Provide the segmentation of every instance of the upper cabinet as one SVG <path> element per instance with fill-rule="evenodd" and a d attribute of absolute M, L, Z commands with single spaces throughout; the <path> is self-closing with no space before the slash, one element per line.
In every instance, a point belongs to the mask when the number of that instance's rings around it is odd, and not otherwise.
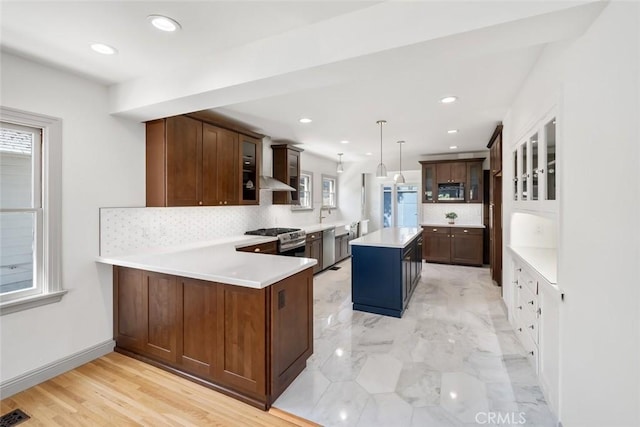
<path fill-rule="evenodd" d="M 483 191 L 483 172 L 482 165 L 484 158 L 438 161 L 420 161 L 422 168 L 422 203 L 444 203 L 448 202 L 463 203 L 482 203 Z"/>
<path fill-rule="evenodd" d="M 273 192 L 273 204 L 281 204 L 300 205 L 299 192 L 300 170 L 300 153 L 304 150 L 288 144 L 282 144 L 280 145 L 272 145 L 273 153 L 273 177 L 287 184 L 297 190 L 294 191 L 281 191 Z"/>
<path fill-rule="evenodd" d="M 146 123 L 146 206 L 217 206 L 259 203 L 257 187 L 258 181 L 261 140 L 187 116 L 175 116 Z"/>
<path fill-rule="evenodd" d="M 556 160 L 556 115 L 550 115 L 538 123 L 516 146 L 512 153 L 513 165 L 513 197 L 514 201 L 543 203 L 556 201 L 557 197 L 556 180 L 557 171 Z M 522 207 L 533 205 L 533 203 L 525 203 Z"/>
<path fill-rule="evenodd" d="M 496 127 L 496 129 L 490 140 L 488 147 L 490 150 L 490 167 L 491 175 L 500 175 L 502 170 L 502 133 L 503 125 L 501 124 Z"/>

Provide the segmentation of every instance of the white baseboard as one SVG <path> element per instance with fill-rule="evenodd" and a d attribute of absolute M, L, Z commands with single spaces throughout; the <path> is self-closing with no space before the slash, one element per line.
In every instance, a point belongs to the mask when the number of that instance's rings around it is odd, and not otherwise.
<path fill-rule="evenodd" d="M 109 340 L 78 352 L 69 356 L 28 372 L 24 374 L 1 383 L 0 386 L 0 397 L 3 399 L 34 386 L 105 355 L 113 351 L 115 344 L 115 340 Z"/>

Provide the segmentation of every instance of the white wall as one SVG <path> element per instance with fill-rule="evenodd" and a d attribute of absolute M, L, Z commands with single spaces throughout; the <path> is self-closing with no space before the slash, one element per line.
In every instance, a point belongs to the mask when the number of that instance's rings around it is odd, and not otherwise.
<path fill-rule="evenodd" d="M 94 258 L 98 253 L 98 207 L 103 206 L 143 205 L 145 200 L 144 185 L 144 128 L 142 124 L 112 117 L 108 113 L 107 88 L 74 75 L 37 64 L 3 52 L 1 80 L 2 106 L 61 118 L 63 131 L 62 206 L 62 284 L 69 292 L 60 302 L 0 317 L 0 381 L 5 381 L 106 341 L 112 339 L 112 289 L 110 269 L 95 263 Z"/>
<path fill-rule="evenodd" d="M 509 215 L 513 211 L 511 150 L 519 137 L 556 102 L 559 106 L 559 126 L 558 145 L 560 199 L 558 233 L 558 284 L 566 294 L 561 306 L 560 417 L 564 426 L 640 426 L 640 270 L 640 224 L 638 220 L 640 201 L 638 102 L 640 92 L 638 67 L 640 10 L 637 3 L 609 3 L 582 37 L 575 41 L 548 47 L 532 71 L 504 121 L 504 179 L 505 242 L 509 241 Z M 508 253 L 506 254 L 504 283 L 510 283 Z"/>

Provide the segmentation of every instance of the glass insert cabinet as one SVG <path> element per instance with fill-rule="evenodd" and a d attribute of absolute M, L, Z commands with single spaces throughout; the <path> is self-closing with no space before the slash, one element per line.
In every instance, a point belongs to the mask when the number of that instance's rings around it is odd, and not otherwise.
<path fill-rule="evenodd" d="M 551 114 L 541 121 L 520 141 L 512 153 L 513 171 L 513 200 L 522 202 L 557 201 L 557 183 L 556 146 L 557 135 L 556 126 L 557 120 L 555 114 Z"/>
<path fill-rule="evenodd" d="M 472 158 L 470 159 L 442 160 L 438 161 L 420 161 L 422 168 L 422 203 L 483 203 L 483 164 L 484 158 Z"/>

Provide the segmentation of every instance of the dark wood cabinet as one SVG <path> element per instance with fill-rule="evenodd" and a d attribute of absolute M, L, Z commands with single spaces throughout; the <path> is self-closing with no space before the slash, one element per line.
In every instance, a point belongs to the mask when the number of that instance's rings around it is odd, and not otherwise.
<path fill-rule="evenodd" d="M 489 202 L 489 260 L 492 278 L 498 285 L 502 285 L 502 165 L 503 161 L 502 156 L 502 133 L 503 125 L 499 124 L 496 128 L 487 146 L 491 150 L 490 163 Z M 517 167 L 517 158 L 514 157 L 516 165 Z M 517 195 L 517 185 L 513 185 L 516 187 L 516 197 Z"/>
<path fill-rule="evenodd" d="M 117 351 L 153 364 L 263 409 L 268 408 L 304 368 L 313 351 L 313 279 L 311 269 L 304 270 L 263 289 L 248 288 L 115 266 L 114 271 L 114 335 Z"/>
<path fill-rule="evenodd" d="M 313 268 L 313 272 L 314 274 L 322 271 L 323 255 L 323 251 L 322 232 L 308 233 L 306 237 L 305 256 L 307 258 L 312 258 L 317 260 L 319 262 Z"/>
<path fill-rule="evenodd" d="M 445 263 L 481 266 L 483 263 L 483 228 L 443 227 L 429 227 L 423 226 L 423 233 L 424 239 L 422 256 L 425 261 L 430 262 Z"/>
<path fill-rule="evenodd" d="M 146 206 L 203 206 L 253 204 L 259 204 L 258 195 L 259 164 L 261 145 L 260 140 L 187 116 L 176 116 L 167 118 L 146 122 Z M 244 162 L 249 162 L 248 168 L 250 172 L 245 175 Z"/>
<path fill-rule="evenodd" d="M 450 231 L 449 227 L 423 227 L 423 234 L 424 238 L 423 249 L 423 258 L 429 262 L 450 263 L 451 244 Z"/>
<path fill-rule="evenodd" d="M 294 191 L 281 191 L 273 192 L 273 204 L 283 204 L 296 205 L 300 204 L 299 197 L 300 161 L 300 153 L 304 150 L 288 144 L 271 145 L 273 152 L 273 177 L 287 184 L 297 190 Z"/>
<path fill-rule="evenodd" d="M 207 206 L 220 205 L 239 205 L 239 171 L 238 153 L 239 142 L 237 133 L 213 126 L 207 123 L 203 123 L 202 164 L 202 204 Z"/>
<path fill-rule="evenodd" d="M 483 203 L 483 172 L 482 165 L 484 158 L 472 158 L 470 159 L 427 161 L 420 161 L 422 168 L 422 203 Z"/>
<path fill-rule="evenodd" d="M 277 243 L 277 241 L 270 242 L 241 247 L 236 249 L 238 250 L 236 251 L 249 252 L 268 254 L 277 254 Z"/>
<path fill-rule="evenodd" d="M 447 183 L 464 183 L 466 180 L 466 162 L 441 162 L 436 164 L 436 176 L 438 184 Z"/>

